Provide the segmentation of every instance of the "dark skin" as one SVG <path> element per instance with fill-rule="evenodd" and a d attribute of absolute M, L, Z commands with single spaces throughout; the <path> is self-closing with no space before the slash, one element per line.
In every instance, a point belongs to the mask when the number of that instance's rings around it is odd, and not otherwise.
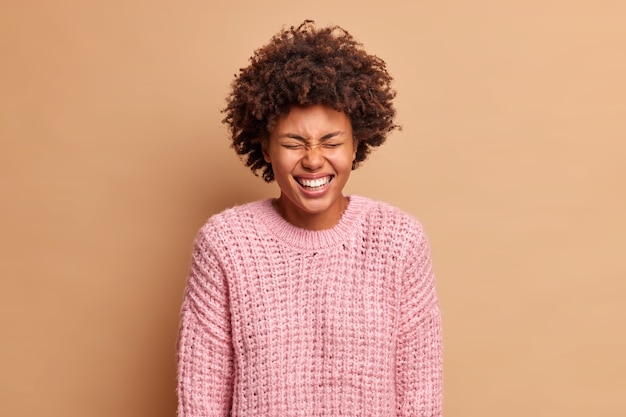
<path fill-rule="evenodd" d="M 339 222 L 348 202 L 347 198 L 343 195 L 343 189 L 349 178 L 356 154 L 350 121 L 346 115 L 327 106 L 314 105 L 312 106 L 293 106 L 288 115 L 279 119 L 263 148 L 264 159 L 274 167 L 275 177 L 281 192 L 280 197 L 274 201 L 274 207 L 287 221 L 298 227 L 310 230 L 320 230 L 333 227 Z"/>
<path fill-rule="evenodd" d="M 266 182 L 274 181 L 273 167 L 265 160 L 262 145 L 269 137 L 277 121 L 287 115 L 293 105 L 323 104 L 343 113 L 350 119 L 354 136 L 359 138 L 352 168 L 356 168 L 368 155 L 372 149 L 383 144 L 389 132 L 399 127 L 394 124 L 395 110 L 392 103 L 396 93 L 391 87 L 392 78 L 387 71 L 384 61 L 373 55 L 367 54 L 359 43 L 346 31 L 338 27 L 316 28 L 313 22 L 305 21 L 302 25 L 283 30 L 273 37 L 269 43 L 256 51 L 250 59 L 250 65 L 242 69 L 233 82 L 231 92 L 227 98 L 224 121 L 229 127 L 233 147 L 255 174 L 260 173 Z"/>

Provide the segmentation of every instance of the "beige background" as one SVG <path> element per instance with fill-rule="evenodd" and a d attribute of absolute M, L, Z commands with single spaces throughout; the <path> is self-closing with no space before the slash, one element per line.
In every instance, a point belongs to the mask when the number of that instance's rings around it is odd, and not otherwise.
<path fill-rule="evenodd" d="M 229 147 L 219 111 L 234 73 L 283 25 L 298 24 L 305 18 L 344 25 L 374 53 L 385 59 L 397 82 L 399 122 L 404 126 L 353 175 L 348 191 L 388 201 L 419 217 L 430 233 L 445 325 L 446 417 L 626 416 L 626 309 L 622 300 L 626 295 L 626 163 L 626 4 L 618 1 L 500 1 L 496 0 L 412 2 L 402 0 L 333 2 L 257 1 L 16 1 L 2 1 L 0 16 L 0 416 L 119 417 L 173 416 L 175 412 L 175 343 L 179 308 L 193 235 L 208 216 L 234 204 L 276 194 L 276 189 L 249 174 Z"/>

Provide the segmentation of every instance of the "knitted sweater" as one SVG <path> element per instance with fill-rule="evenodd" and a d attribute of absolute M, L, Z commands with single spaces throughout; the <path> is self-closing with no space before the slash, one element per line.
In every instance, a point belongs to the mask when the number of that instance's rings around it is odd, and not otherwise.
<path fill-rule="evenodd" d="M 183 417 L 216 416 L 249 417 L 341 416 L 352 417 L 429 417 L 442 415 L 442 364 L 441 323 L 427 239 L 420 224 L 412 217 L 389 205 L 353 195 L 339 223 L 331 229 L 312 231 L 293 227 L 275 211 L 269 199 L 234 207 L 210 218 L 197 235 L 181 312 L 181 322 L 178 343 L 178 416 Z"/>

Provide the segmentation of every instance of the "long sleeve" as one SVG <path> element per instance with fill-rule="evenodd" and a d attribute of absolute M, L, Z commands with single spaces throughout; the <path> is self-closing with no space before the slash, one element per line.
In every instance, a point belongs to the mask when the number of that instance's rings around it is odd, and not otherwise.
<path fill-rule="evenodd" d="M 407 255 L 407 260 L 400 309 L 400 318 L 397 351 L 397 416 L 402 417 L 441 417 L 443 413 L 443 374 L 441 317 L 437 297 L 428 241 L 420 227 L 416 241 Z"/>
<path fill-rule="evenodd" d="M 181 317 L 177 349 L 178 353 L 178 417 L 225 417 L 229 415 L 233 388 L 233 354 L 228 296 L 228 289 L 221 269 L 215 257 L 211 252 L 205 235 L 201 229 L 196 239 L 192 257 L 190 271 L 181 311 Z"/>

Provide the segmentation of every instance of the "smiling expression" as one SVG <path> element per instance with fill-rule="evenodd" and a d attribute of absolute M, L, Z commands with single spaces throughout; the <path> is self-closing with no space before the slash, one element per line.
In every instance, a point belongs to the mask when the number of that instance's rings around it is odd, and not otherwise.
<path fill-rule="evenodd" d="M 356 149 L 352 134 L 351 122 L 345 114 L 323 105 L 293 106 L 288 114 L 278 120 L 263 147 L 264 160 L 271 164 L 275 179 L 281 191 L 281 196 L 275 201 L 275 207 L 287 221 L 299 227 L 314 230 L 329 228 L 337 224 L 347 204 L 347 199 L 342 192 L 352 169 L 352 164 L 356 156 Z"/>

